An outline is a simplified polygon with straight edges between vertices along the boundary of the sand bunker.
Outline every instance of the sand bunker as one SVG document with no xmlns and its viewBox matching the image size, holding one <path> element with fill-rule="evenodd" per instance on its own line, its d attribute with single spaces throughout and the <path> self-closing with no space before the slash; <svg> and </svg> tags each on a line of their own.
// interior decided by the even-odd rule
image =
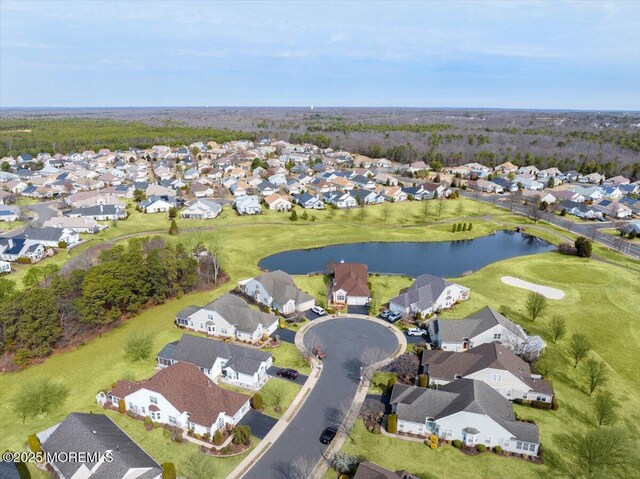
<svg viewBox="0 0 640 479">
<path fill-rule="evenodd" d="M 509 276 L 503 276 L 501 279 L 503 283 L 513 286 L 533 291 L 540 294 L 549 299 L 559 300 L 564 298 L 565 292 L 559 289 L 528 282 L 515 277 Z"/>
</svg>

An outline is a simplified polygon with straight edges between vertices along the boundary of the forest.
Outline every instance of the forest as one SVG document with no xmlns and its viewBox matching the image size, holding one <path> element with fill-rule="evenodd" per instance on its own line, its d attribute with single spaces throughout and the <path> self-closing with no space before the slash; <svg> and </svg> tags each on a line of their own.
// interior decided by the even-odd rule
<svg viewBox="0 0 640 479">
<path fill-rule="evenodd" d="M 143 310 L 193 290 L 209 288 L 222 278 L 217 259 L 201 245 L 190 251 L 181 243 L 172 244 L 159 237 L 132 238 L 126 246 L 118 245 L 101 252 L 95 265 L 87 267 L 79 262 L 76 268 L 66 268 L 62 273 L 54 267 L 33 267 L 25 278 L 23 291 L 16 291 L 11 280 L 0 278 L 0 355 L 18 365 L 23 365 L 34 359 L 46 356 L 56 348 L 63 347 L 81 338 L 86 338 L 115 326 L 119 321 L 139 313 Z"/>
</svg>

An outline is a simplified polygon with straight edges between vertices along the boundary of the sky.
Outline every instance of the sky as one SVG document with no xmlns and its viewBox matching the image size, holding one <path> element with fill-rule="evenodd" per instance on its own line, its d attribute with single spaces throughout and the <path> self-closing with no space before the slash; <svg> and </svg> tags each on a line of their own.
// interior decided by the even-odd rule
<svg viewBox="0 0 640 479">
<path fill-rule="evenodd" d="M 116 1 L 48 2 L 0 0 L 0 107 L 253 106 L 461 107 L 608 110 L 640 110 L 640 1 L 603 2 L 589 1 L 360 2 L 296 2 Z"/>
</svg>

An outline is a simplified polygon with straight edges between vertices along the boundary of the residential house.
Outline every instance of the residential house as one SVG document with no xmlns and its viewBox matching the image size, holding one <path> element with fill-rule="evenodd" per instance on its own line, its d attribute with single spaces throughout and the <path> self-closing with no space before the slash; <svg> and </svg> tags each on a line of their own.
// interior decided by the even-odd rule
<svg viewBox="0 0 640 479">
<path fill-rule="evenodd" d="M 68 246 L 72 245 L 80 241 L 79 235 L 78 233 L 67 228 L 47 227 L 27 227 L 20 236 L 32 241 L 43 244 L 46 247 L 58 248 L 60 243 L 64 243 Z"/>
<path fill-rule="evenodd" d="M 259 389 L 269 378 L 267 371 L 272 365 L 273 360 L 271 354 L 256 349 L 227 342 L 214 340 L 188 334 L 184 334 L 179 341 L 169 343 L 157 354 L 157 363 L 160 368 L 165 368 L 179 362 L 192 363 L 211 379 L 215 381 L 219 378 L 228 383 L 251 389 Z"/>
<path fill-rule="evenodd" d="M 516 175 L 530 175 L 534 178 L 536 176 L 539 170 L 536 166 L 532 165 L 530 166 L 525 166 L 521 167 L 516 170 Z"/>
<path fill-rule="evenodd" d="M 598 209 L 595 206 L 584 203 L 579 203 L 565 200 L 559 204 L 559 208 L 569 214 L 585 219 L 594 219 L 600 217 L 604 214 Z"/>
<path fill-rule="evenodd" d="M 265 203 L 270 210 L 281 211 L 288 211 L 291 209 L 292 205 L 288 198 L 285 196 L 277 194 L 273 194 L 266 197 L 265 199 Z"/>
<path fill-rule="evenodd" d="M 385 200 L 383 195 L 375 191 L 366 189 L 359 189 L 353 192 L 353 193 L 358 203 L 362 205 L 379 204 L 383 203 Z"/>
<path fill-rule="evenodd" d="M 352 305 L 368 305 L 370 300 L 370 293 L 368 283 L 368 269 L 365 264 L 340 262 L 334 265 L 333 278 L 331 285 L 331 298 L 334 303 Z"/>
<path fill-rule="evenodd" d="M 303 193 L 301 194 L 293 195 L 294 202 L 306 209 L 324 209 L 324 204 L 321 199 L 317 196 L 312 195 L 307 193 Z"/>
<path fill-rule="evenodd" d="M 363 175 L 356 175 L 352 177 L 351 176 L 350 180 L 355 186 L 359 188 L 371 190 L 375 188 L 375 183 L 372 179 L 367 176 Z"/>
<path fill-rule="evenodd" d="M 268 181 L 262 181 L 262 182 L 258 184 L 256 188 L 263 197 L 265 197 L 279 193 L 278 192 L 278 187 L 272 183 Z"/>
<path fill-rule="evenodd" d="M 389 303 L 389 309 L 400 313 L 404 315 L 415 315 L 419 313 L 423 318 L 444 309 L 450 308 L 458 302 L 468 300 L 470 296 L 470 289 L 442 278 L 428 274 L 417 276 L 410 287 L 402 289 L 399 295 L 391 299 Z"/>
<path fill-rule="evenodd" d="M 373 178 L 375 182 L 382 185 L 391 186 L 398 186 L 398 180 L 394 177 L 388 174 L 384 173 L 378 173 Z"/>
<path fill-rule="evenodd" d="M 494 166 L 494 171 L 501 174 L 515 173 L 518 169 L 519 168 L 512 163 L 510 162 L 505 162 L 495 167 Z"/>
<path fill-rule="evenodd" d="M 241 291 L 258 303 L 263 304 L 285 315 L 306 311 L 315 305 L 315 298 L 298 288 L 290 275 L 280 270 L 265 273 L 257 277 L 239 281 L 238 286 Z"/>
<path fill-rule="evenodd" d="M 276 316 L 258 311 L 253 310 L 243 299 L 235 295 L 227 293 L 203 307 L 191 306 L 180 311 L 177 316 L 176 323 L 187 328 L 214 336 L 233 338 L 254 343 L 262 338 L 273 333 L 279 324 Z"/>
<path fill-rule="evenodd" d="M 564 200 L 580 203 L 585 201 L 585 197 L 581 194 L 577 192 L 573 191 L 563 190 L 553 190 L 552 194 L 555 196 L 558 201 L 566 201 Z"/>
<path fill-rule="evenodd" d="M 447 351 L 462 352 L 484 343 L 499 342 L 518 354 L 534 354 L 544 349 L 544 343 L 536 336 L 530 336 L 520 327 L 491 307 L 485 307 L 463 319 L 444 319 L 438 318 L 429 322 L 428 327 L 429 334 L 432 344 L 438 348 Z"/>
<path fill-rule="evenodd" d="M 604 214 L 612 218 L 621 219 L 627 218 L 631 216 L 632 212 L 631 208 L 623 203 L 613 201 L 609 200 L 602 200 L 593 206 Z"/>
<path fill-rule="evenodd" d="M 105 225 L 98 224 L 94 219 L 86 217 L 77 217 L 57 216 L 59 217 L 54 217 L 44 222 L 43 227 L 65 228 L 78 233 L 87 233 L 92 234 L 96 233 L 108 227 Z"/>
<path fill-rule="evenodd" d="M 590 174 L 578 177 L 578 182 L 581 183 L 600 184 L 604 182 L 606 178 L 605 176 L 599 173 L 595 172 Z"/>
<path fill-rule="evenodd" d="M 522 176 L 517 176 L 514 181 L 525 190 L 533 190 L 538 191 L 544 189 L 545 185 L 541 182 L 534 179 Z"/>
<path fill-rule="evenodd" d="M 499 185 L 491 181 L 480 179 L 476 180 L 472 180 L 468 182 L 468 187 L 474 190 L 490 193 L 503 193 L 503 188 Z"/>
<path fill-rule="evenodd" d="M 40 242 L 29 240 L 22 236 L 18 236 L 16 237 L 0 237 L 0 259 L 10 262 L 16 261 L 20 258 L 27 258 L 32 262 L 36 262 L 44 258 L 47 254 L 45 246 Z"/>
<path fill-rule="evenodd" d="M 357 206 L 357 201 L 351 193 L 347 192 L 332 192 L 324 195 L 324 201 L 340 209 L 353 208 Z"/>
<path fill-rule="evenodd" d="M 617 186 L 604 186 L 606 187 L 602 187 L 602 192 L 604 197 L 612 199 L 621 199 L 624 195 L 623 191 Z"/>
<path fill-rule="evenodd" d="M 193 182 L 190 187 L 192 193 L 198 198 L 203 198 L 211 196 L 215 193 L 211 186 L 197 182 Z"/>
<path fill-rule="evenodd" d="M 586 199 L 594 201 L 598 201 L 605 197 L 604 196 L 603 189 L 598 186 L 595 186 L 587 188 L 579 187 L 575 189 L 575 192 L 580 194 Z"/>
<path fill-rule="evenodd" d="M 492 182 L 498 185 L 502 188 L 504 192 L 515 192 L 519 190 L 518 184 L 514 181 L 506 180 L 508 179 L 497 177 L 499 178 L 493 178 Z"/>
<path fill-rule="evenodd" d="M 122 220 L 127 218 L 127 212 L 123 209 L 118 208 L 116 205 L 106 205 L 100 204 L 98 205 L 74 208 L 67 213 L 67 216 L 72 217 L 79 217 L 92 219 L 96 221 L 105 221 Z"/>
<path fill-rule="evenodd" d="M 124 401 L 127 411 L 138 416 L 149 417 L 155 422 L 175 426 L 201 435 L 208 434 L 213 436 L 215 432 L 229 426 L 234 427 L 250 409 L 249 396 L 220 387 L 194 364 L 180 361 L 157 372 L 149 379 L 136 382 L 124 380 L 118 381 L 107 394 L 106 397 L 98 395 L 98 401 L 117 407 L 120 400 Z"/>
<path fill-rule="evenodd" d="M 175 198 L 163 195 L 164 196 L 153 196 L 149 197 L 145 200 L 139 203 L 141 210 L 146 213 L 150 213 L 169 212 L 170 209 L 176 207 L 176 203 Z"/>
<path fill-rule="evenodd" d="M 234 206 L 239 215 L 251 215 L 260 214 L 262 210 L 258 196 L 252 195 L 237 197 L 234 202 Z"/>
<path fill-rule="evenodd" d="M 395 202 L 401 202 L 407 200 L 408 196 L 400 187 L 396 186 L 390 186 L 382 188 L 382 193 L 386 201 Z"/>
<path fill-rule="evenodd" d="M 163 473 L 161 466 L 141 448 L 106 415 L 90 413 L 71 413 L 61 422 L 48 429 L 37 434 L 46 457 L 59 459 L 48 463 L 59 479 L 81 479 L 85 478 L 100 479 L 160 479 Z"/>
<path fill-rule="evenodd" d="M 428 375 L 430 386 L 441 386 L 462 378 L 482 381 L 491 387 L 509 400 L 519 399 L 551 403 L 553 395 L 553 390 L 550 384 L 539 376 L 531 372 L 530 365 L 504 346 L 498 343 L 484 343 L 465 352 L 456 352 L 437 350 L 425 350 L 422 355 L 421 360 L 420 372 Z"/>
<path fill-rule="evenodd" d="M 358 464 L 356 472 L 352 479 L 419 479 L 406 471 L 392 471 L 373 463 L 367 461 L 363 461 Z"/>
<path fill-rule="evenodd" d="M 432 434 L 449 441 L 458 440 L 471 447 L 482 444 L 489 448 L 499 446 L 506 451 L 533 456 L 537 456 L 539 444 L 539 432 L 536 424 L 517 421 L 510 402 L 484 382 L 470 379 L 459 379 L 437 389 L 423 388 L 395 383 L 390 398 L 392 412 L 396 414 L 398 431 L 426 437 Z"/>
<path fill-rule="evenodd" d="M 18 220 L 20 217 L 20 209 L 18 206 L 0 205 L 0 222 L 12 222 Z"/>
<path fill-rule="evenodd" d="M 5 261 L 0 261 L 0 273 L 3 274 L 10 273 L 12 270 L 11 264 L 9 262 Z M 0 250 L 2 248 L 1 244 L 0 246 Z"/>
<path fill-rule="evenodd" d="M 627 178 L 623 176 L 618 175 L 607 179 L 603 183 L 609 185 L 618 186 L 626 185 L 630 184 L 630 180 Z"/>
<path fill-rule="evenodd" d="M 198 199 L 187 204 L 185 209 L 181 213 L 181 217 L 187 219 L 212 219 L 217 217 L 222 211 L 222 206 L 218 203 L 209 199 L 203 199 Z"/>
</svg>

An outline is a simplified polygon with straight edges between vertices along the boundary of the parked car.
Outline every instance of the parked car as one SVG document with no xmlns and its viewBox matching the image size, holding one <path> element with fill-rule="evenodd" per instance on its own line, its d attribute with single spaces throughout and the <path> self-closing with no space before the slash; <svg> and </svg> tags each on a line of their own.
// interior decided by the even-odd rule
<svg viewBox="0 0 640 479">
<path fill-rule="evenodd" d="M 387 319 L 388 317 L 392 312 L 393 311 L 387 310 L 383 310 L 379 315 L 380 318 L 383 319 Z"/>
<path fill-rule="evenodd" d="M 284 378 L 295 380 L 298 376 L 298 371 L 297 371 L 293 369 L 282 368 L 284 369 L 280 369 L 277 371 L 277 375 Z"/>
<path fill-rule="evenodd" d="M 390 312 L 386 319 L 390 322 L 394 322 L 398 320 L 402 317 L 401 313 L 397 312 Z"/>
<path fill-rule="evenodd" d="M 411 328 L 406 331 L 406 334 L 409 336 L 423 336 L 427 334 L 427 331 L 423 329 L 417 328 Z"/>
<path fill-rule="evenodd" d="M 310 310 L 319 316 L 322 316 L 326 314 L 326 312 L 322 307 L 318 306 L 313 306 Z"/>
<path fill-rule="evenodd" d="M 337 434 L 337 429 L 333 427 L 327 427 L 322 433 L 320 437 L 320 442 L 327 445 L 331 444 L 331 443 Z"/>
<path fill-rule="evenodd" d="M 314 348 L 313 346 L 312 352 L 315 357 L 321 360 L 325 359 L 326 358 L 326 354 L 321 347 L 317 346 L 315 346 Z"/>
</svg>

